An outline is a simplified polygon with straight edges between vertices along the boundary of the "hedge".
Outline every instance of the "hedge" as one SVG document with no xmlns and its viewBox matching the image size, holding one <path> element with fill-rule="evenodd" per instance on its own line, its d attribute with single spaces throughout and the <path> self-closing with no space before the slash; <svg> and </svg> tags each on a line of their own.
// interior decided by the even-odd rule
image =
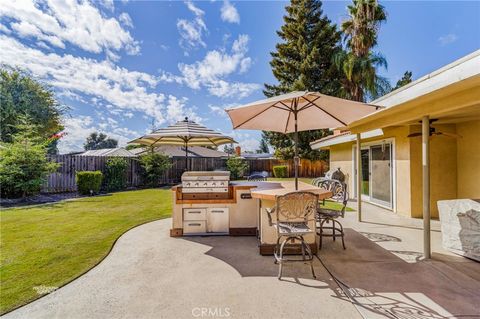
<svg viewBox="0 0 480 319">
<path fill-rule="evenodd" d="M 286 178 L 288 174 L 288 170 L 287 166 L 283 165 L 278 165 L 280 166 L 273 166 L 273 175 L 277 178 Z"/>
<path fill-rule="evenodd" d="M 78 192 L 83 195 L 91 195 L 99 193 L 103 178 L 103 175 L 101 171 L 76 171 L 76 180 L 77 184 Z"/>
</svg>

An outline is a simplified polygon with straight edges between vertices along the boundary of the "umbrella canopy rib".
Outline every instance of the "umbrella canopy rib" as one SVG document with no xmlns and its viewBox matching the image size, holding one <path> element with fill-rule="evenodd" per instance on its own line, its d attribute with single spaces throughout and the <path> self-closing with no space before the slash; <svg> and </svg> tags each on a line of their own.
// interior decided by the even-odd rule
<svg viewBox="0 0 480 319">
<path fill-rule="evenodd" d="M 245 124 L 256 117 L 273 107 L 275 106 L 273 105 L 270 106 L 258 113 L 253 116 L 245 121 L 238 125 L 233 127 L 235 129 Z"/>
</svg>

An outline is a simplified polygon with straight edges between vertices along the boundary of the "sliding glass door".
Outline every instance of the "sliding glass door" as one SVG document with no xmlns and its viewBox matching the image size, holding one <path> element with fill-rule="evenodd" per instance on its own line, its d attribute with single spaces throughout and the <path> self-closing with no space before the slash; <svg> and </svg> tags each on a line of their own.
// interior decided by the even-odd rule
<svg viewBox="0 0 480 319">
<path fill-rule="evenodd" d="M 393 208 L 393 178 L 392 155 L 392 145 L 389 141 L 388 143 L 376 144 L 362 146 L 361 154 L 362 160 L 362 186 L 361 190 L 362 200 L 369 201 L 389 208 Z M 356 156 L 354 155 L 354 166 L 356 169 Z M 356 182 L 355 185 L 355 194 L 356 192 Z M 355 149 L 354 147 L 354 154 L 356 154 Z"/>
<path fill-rule="evenodd" d="M 369 200 L 370 194 L 370 180 L 369 182 L 370 176 L 370 153 L 368 149 L 362 149 L 361 151 L 362 165 L 362 181 L 361 186 L 362 184 L 361 192 L 363 201 L 364 200 Z"/>
<path fill-rule="evenodd" d="M 390 144 L 383 144 L 381 145 L 375 145 L 370 147 L 371 161 L 371 173 L 370 177 L 371 191 L 370 197 L 371 201 L 387 206 L 391 207 L 392 201 L 392 180 L 391 149 Z"/>
</svg>

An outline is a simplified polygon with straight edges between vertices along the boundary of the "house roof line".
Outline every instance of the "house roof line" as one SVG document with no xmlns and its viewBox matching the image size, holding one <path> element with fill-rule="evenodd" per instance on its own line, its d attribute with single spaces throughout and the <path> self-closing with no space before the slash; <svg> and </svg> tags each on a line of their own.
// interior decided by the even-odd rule
<svg viewBox="0 0 480 319">
<path fill-rule="evenodd" d="M 346 132 L 336 135 L 331 135 L 329 139 L 321 139 L 310 143 L 311 149 L 320 149 L 328 147 L 334 145 L 350 142 L 356 141 L 356 134 L 351 134 L 351 132 Z M 383 129 L 377 129 L 367 132 L 361 133 L 361 139 L 365 139 L 375 137 L 383 136 Z"/>
<path fill-rule="evenodd" d="M 410 88 L 428 80 L 442 73 L 452 69 L 471 60 L 473 60 L 478 57 L 480 57 L 480 49 L 467 55 L 432 72 L 393 91 L 374 100 L 370 104 L 382 106 L 382 102 L 406 90 L 410 89 Z M 480 73 L 480 70 L 476 69 L 478 70 L 472 76 Z M 365 116 L 368 117 L 369 115 Z"/>
<path fill-rule="evenodd" d="M 480 81 L 480 50 L 476 51 L 409 84 L 403 88 L 392 92 L 374 102 L 385 107 L 385 108 L 358 119 L 342 129 L 348 129 L 355 133 L 359 131 L 367 131 L 376 128 L 373 122 L 393 114 L 400 114 L 405 108 L 414 107 L 415 102 L 423 98 L 427 98 L 433 94 L 442 94 L 442 90 L 447 94 L 452 94 L 457 91 L 472 88 Z M 392 119 L 392 122 L 396 119 Z"/>
</svg>

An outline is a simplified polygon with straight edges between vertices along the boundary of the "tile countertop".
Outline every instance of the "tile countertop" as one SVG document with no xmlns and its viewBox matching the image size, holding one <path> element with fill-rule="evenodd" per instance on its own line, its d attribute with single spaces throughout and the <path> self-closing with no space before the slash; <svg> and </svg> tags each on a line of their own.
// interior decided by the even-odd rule
<svg viewBox="0 0 480 319">
<path fill-rule="evenodd" d="M 251 192 L 252 197 L 255 198 L 274 201 L 277 196 L 284 195 L 291 192 L 295 191 L 295 181 L 281 181 L 279 182 L 262 182 L 254 189 Z M 331 192 L 322 188 L 317 187 L 313 185 L 298 181 L 298 191 L 307 191 L 319 195 L 319 199 L 323 199 L 328 198 L 332 196 Z"/>
<path fill-rule="evenodd" d="M 283 195 L 295 191 L 295 181 L 277 181 L 273 182 L 251 181 L 233 181 L 229 183 L 233 188 L 238 189 L 249 189 L 254 188 L 251 192 L 253 198 L 275 201 L 277 195 L 278 196 Z M 319 199 L 323 199 L 328 198 L 332 196 L 331 192 L 313 185 L 298 181 L 299 191 L 308 191 L 319 195 Z M 180 185 L 172 186 L 172 190 L 175 191 Z"/>
</svg>

